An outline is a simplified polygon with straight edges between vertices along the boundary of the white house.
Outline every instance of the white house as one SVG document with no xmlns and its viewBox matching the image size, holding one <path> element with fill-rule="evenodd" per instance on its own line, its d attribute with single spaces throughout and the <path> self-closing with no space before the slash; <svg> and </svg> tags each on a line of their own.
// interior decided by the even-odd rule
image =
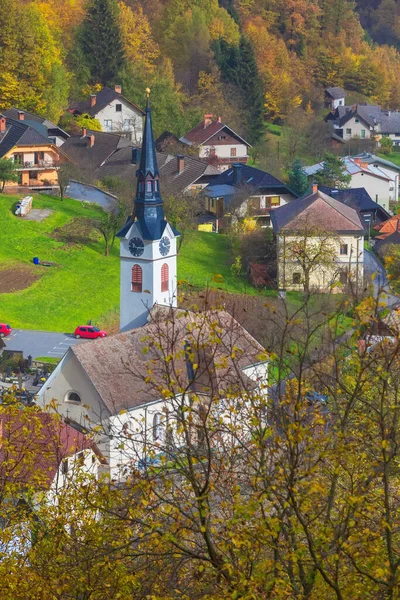
<svg viewBox="0 0 400 600">
<path fill-rule="evenodd" d="M 331 111 L 340 106 L 344 106 L 345 102 L 345 98 L 348 94 L 340 87 L 336 86 L 334 87 L 329 87 L 325 89 L 325 106 L 329 107 Z"/>
<path fill-rule="evenodd" d="M 365 103 L 348 106 L 340 104 L 335 107 L 334 111 L 327 115 L 326 120 L 332 124 L 333 132 L 344 140 L 349 140 L 355 138 L 365 139 L 374 138 L 379 143 L 382 136 L 389 137 L 395 146 L 400 145 L 400 112 L 386 109 L 386 110 L 377 105 L 372 105 Z"/>
<path fill-rule="evenodd" d="M 397 201 L 396 190 L 396 184 L 397 174 L 392 173 L 390 174 L 388 169 L 383 170 L 379 164 L 374 162 L 370 164 L 363 158 L 357 157 L 343 157 L 343 172 L 352 176 L 348 187 L 355 188 L 365 188 L 372 199 L 389 213 L 389 201 Z M 315 174 L 323 169 L 324 163 L 323 162 L 303 168 L 311 183 Z"/>
<path fill-rule="evenodd" d="M 104 132 L 116 132 L 125 134 L 133 143 L 141 145 L 143 134 L 143 118 L 144 112 L 137 106 L 123 96 L 121 86 L 115 86 L 114 90 L 110 88 L 105 87 L 96 94 L 92 94 L 88 100 L 76 103 L 70 107 L 69 111 L 75 115 L 87 114 L 91 117 L 98 119 Z"/>
<path fill-rule="evenodd" d="M 222 122 L 221 116 L 214 120 L 212 114 L 205 114 L 203 121 L 183 136 L 180 141 L 190 146 L 197 148 L 199 158 L 205 159 L 215 166 L 221 171 L 228 169 L 233 163 L 248 163 L 248 151 L 250 144 L 228 126 Z"/>
<path fill-rule="evenodd" d="M 363 284 L 364 256 L 364 240 L 365 230 L 359 214 L 356 210 L 332 198 L 315 187 L 311 194 L 274 210 L 271 217 L 277 242 L 278 276 L 279 288 L 289 290 L 302 290 L 307 276 L 309 276 L 309 287 L 317 291 L 330 291 L 335 284 L 346 286 L 351 282 L 358 290 Z"/>
</svg>

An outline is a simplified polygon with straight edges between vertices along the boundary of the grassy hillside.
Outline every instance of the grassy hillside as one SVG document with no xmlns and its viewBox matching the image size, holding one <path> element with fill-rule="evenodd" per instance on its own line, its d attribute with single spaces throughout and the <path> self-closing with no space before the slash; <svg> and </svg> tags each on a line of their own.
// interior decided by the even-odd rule
<svg viewBox="0 0 400 600">
<path fill-rule="evenodd" d="M 99 216 L 100 209 L 68 199 L 63 202 L 57 199 L 37 194 L 34 198 L 34 208 L 53 210 L 52 214 L 41 222 L 22 219 L 13 215 L 13 208 L 18 198 L 10 196 L 0 196 L 0 221 L 2 225 L 2 233 L 0 237 L 0 322 L 9 322 L 12 327 L 66 332 L 70 332 L 79 324 L 90 320 L 104 327 L 111 327 L 118 319 L 119 293 L 119 254 L 117 241 L 112 249 L 109 257 L 105 258 L 103 241 L 90 224 L 90 220 Z M 190 232 L 185 235 L 178 259 L 178 275 L 180 280 L 199 290 L 207 286 L 235 293 L 259 294 L 243 277 L 235 278 L 230 271 L 228 241 L 225 236 L 200 232 Z M 57 263 L 55 267 L 35 266 L 32 258 L 36 256 L 41 260 Z"/>
</svg>

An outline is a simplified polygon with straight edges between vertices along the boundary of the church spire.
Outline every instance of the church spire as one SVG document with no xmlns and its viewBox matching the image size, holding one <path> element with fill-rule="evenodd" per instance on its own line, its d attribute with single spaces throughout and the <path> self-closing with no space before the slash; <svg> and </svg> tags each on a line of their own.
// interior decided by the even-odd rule
<svg viewBox="0 0 400 600">
<path fill-rule="evenodd" d="M 143 234 L 144 239 L 154 240 L 161 238 L 166 225 L 163 209 L 163 202 L 160 195 L 159 175 L 153 134 L 150 101 L 150 89 L 147 87 L 146 92 L 147 99 L 145 113 L 146 113 L 142 146 L 141 157 L 139 168 L 136 173 L 137 179 L 137 188 L 134 213 L 134 219 L 138 221 Z"/>
</svg>

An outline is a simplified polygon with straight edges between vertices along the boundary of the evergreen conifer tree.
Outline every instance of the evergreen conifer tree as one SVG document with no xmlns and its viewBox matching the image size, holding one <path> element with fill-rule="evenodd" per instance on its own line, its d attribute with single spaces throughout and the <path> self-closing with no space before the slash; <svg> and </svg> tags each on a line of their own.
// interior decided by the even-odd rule
<svg viewBox="0 0 400 600">
<path fill-rule="evenodd" d="M 316 173 L 314 177 L 318 185 L 323 185 L 334 188 L 344 189 L 348 187 L 351 180 L 351 175 L 345 172 L 343 163 L 339 156 L 329 153 L 324 154 L 324 165 L 322 169 Z"/>
<path fill-rule="evenodd" d="M 89 0 L 86 16 L 81 28 L 80 35 L 80 45 L 82 49 L 90 71 L 92 82 L 96 83 L 98 82 L 105 86 L 114 83 L 120 71 L 124 64 L 124 54 L 118 20 L 118 8 L 116 0 Z"/>
<path fill-rule="evenodd" d="M 289 186 L 291 190 L 292 190 L 300 196 L 303 196 L 307 191 L 308 187 L 308 183 L 307 176 L 302 166 L 302 164 L 299 158 L 296 158 L 291 167 L 289 174 Z"/>
</svg>

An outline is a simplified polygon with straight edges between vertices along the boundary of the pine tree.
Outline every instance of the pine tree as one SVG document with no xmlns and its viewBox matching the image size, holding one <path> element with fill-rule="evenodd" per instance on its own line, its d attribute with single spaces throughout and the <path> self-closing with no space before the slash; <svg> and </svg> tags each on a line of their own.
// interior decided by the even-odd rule
<svg viewBox="0 0 400 600">
<path fill-rule="evenodd" d="M 302 164 L 299 158 L 296 158 L 289 172 L 289 185 L 290 189 L 294 191 L 300 197 L 304 195 L 307 191 L 308 187 L 308 183 L 307 176 L 302 166 Z"/>
<path fill-rule="evenodd" d="M 314 177 L 316 182 L 320 185 L 323 185 L 334 188 L 344 189 L 348 187 L 351 180 L 351 174 L 346 174 L 342 160 L 338 156 L 328 153 L 326 153 L 324 157 L 324 165 L 322 169 L 316 173 Z"/>
<path fill-rule="evenodd" d="M 124 64 L 124 56 L 122 40 L 118 20 L 118 7 L 115 0 L 89 0 L 87 12 L 86 16 L 81 28 L 79 38 L 79 42 L 84 54 L 90 71 L 92 82 L 108 85 L 114 83 L 120 71 Z"/>
</svg>

